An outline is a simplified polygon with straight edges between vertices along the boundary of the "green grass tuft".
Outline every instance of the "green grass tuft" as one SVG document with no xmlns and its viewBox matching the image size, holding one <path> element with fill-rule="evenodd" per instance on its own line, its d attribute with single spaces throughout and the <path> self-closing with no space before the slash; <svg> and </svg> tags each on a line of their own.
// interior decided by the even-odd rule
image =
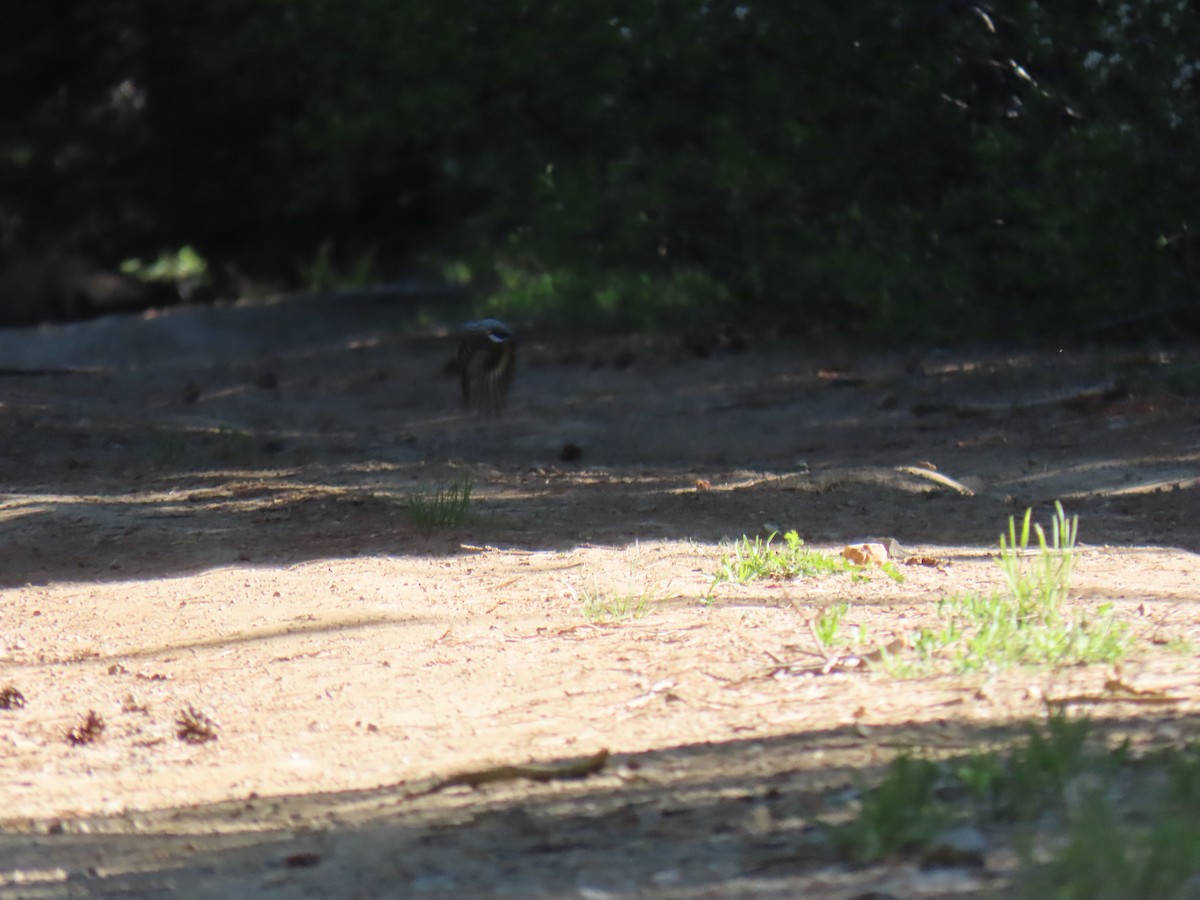
<svg viewBox="0 0 1200 900">
<path fill-rule="evenodd" d="M 1065 609 L 1074 565 L 1074 550 L 1078 528 L 1078 517 L 1069 519 L 1058 502 L 1049 537 L 1040 525 L 1031 523 L 1031 509 L 1026 511 L 1019 534 L 1015 519 L 1010 517 L 1008 536 L 1001 535 L 998 561 L 1005 589 L 985 596 L 973 592 L 946 597 L 938 604 L 939 626 L 921 629 L 909 638 L 913 654 L 889 657 L 887 664 L 894 675 L 909 677 L 945 671 L 960 673 L 991 671 L 1023 665 L 1062 666 L 1085 663 L 1120 661 L 1130 650 L 1128 627 L 1116 619 L 1112 604 L 1102 604 L 1091 612 Z M 1031 535 L 1036 537 L 1036 547 L 1031 549 Z"/>
<path fill-rule="evenodd" d="M 1055 516 L 1052 521 L 1052 538 L 1049 542 L 1041 524 L 1032 524 L 1038 543 L 1036 555 L 1029 557 L 1032 509 L 1026 510 L 1019 538 L 1017 534 L 1015 519 L 1010 516 L 1008 536 L 1000 535 L 999 565 L 1008 589 L 1008 594 L 1020 618 L 1051 623 L 1057 620 L 1060 608 L 1067 595 L 1074 566 L 1074 549 L 1078 532 L 1078 517 L 1067 518 L 1061 503 L 1055 502 Z"/>
<path fill-rule="evenodd" d="M 813 624 L 814 631 L 820 644 L 825 647 L 831 647 L 837 641 L 841 623 L 850 608 L 848 603 L 843 602 L 830 605 L 819 614 Z"/>
<path fill-rule="evenodd" d="M 712 580 L 713 586 L 726 582 L 744 583 L 764 578 L 787 579 L 849 573 L 855 581 L 869 580 L 869 569 L 852 563 L 840 556 L 806 547 L 796 531 L 792 530 L 783 535 L 783 544 L 776 543 L 777 532 L 773 532 L 765 539 L 744 536 L 733 544 L 729 551 L 723 554 Z M 891 563 L 880 567 L 883 572 L 898 582 L 903 582 L 903 577 Z"/>
<path fill-rule="evenodd" d="M 624 592 L 606 593 L 593 589 L 576 592 L 582 614 L 587 621 L 594 623 L 618 623 L 636 620 L 644 617 L 652 611 L 655 599 L 648 593 Z"/>
<path fill-rule="evenodd" d="M 1094 738 L 1091 722 L 1055 713 L 1029 732 L 1026 741 L 1006 752 L 990 751 L 940 763 L 902 756 L 894 761 L 877 787 L 863 793 L 852 820 L 827 827 L 831 841 L 851 862 L 871 862 L 889 857 L 922 856 L 946 828 L 968 823 L 991 834 L 993 844 L 1009 829 L 992 827 L 1017 823 L 1012 846 L 1021 861 L 1005 897 L 1122 900 L 1133 897 L 1195 897 L 1200 889 L 1200 747 L 1168 748 L 1135 759 L 1124 744 L 1112 750 Z"/>
<path fill-rule="evenodd" d="M 469 514 L 472 484 L 468 475 L 454 481 L 440 483 L 432 493 L 418 490 L 408 495 L 408 510 L 411 521 L 421 530 L 429 530 L 458 527 L 465 523 Z"/>
<path fill-rule="evenodd" d="M 892 762 L 884 779 L 876 788 L 864 793 L 858 815 L 851 821 L 833 828 L 831 834 L 835 845 L 857 862 L 868 862 L 883 858 L 901 850 L 920 847 L 946 824 L 947 814 L 934 803 L 934 790 L 940 776 L 940 767 L 932 761 L 901 755 Z"/>
</svg>

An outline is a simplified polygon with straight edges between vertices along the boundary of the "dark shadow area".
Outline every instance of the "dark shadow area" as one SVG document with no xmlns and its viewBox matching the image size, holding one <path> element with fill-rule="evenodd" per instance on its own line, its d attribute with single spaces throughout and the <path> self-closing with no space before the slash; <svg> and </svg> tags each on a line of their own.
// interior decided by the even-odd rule
<svg viewBox="0 0 1200 900">
<path fill-rule="evenodd" d="M 879 865 L 854 865 L 830 840 L 827 824 L 849 811 L 861 787 L 877 781 L 886 762 L 905 750 L 937 759 L 963 757 L 984 747 L 1005 747 L 1026 734 L 1023 723 L 981 726 L 948 720 L 925 725 L 874 728 L 866 738 L 854 727 L 709 743 L 612 756 L 600 773 L 538 785 L 516 778 L 479 789 L 445 786 L 437 780 L 336 793 L 239 798 L 216 804 L 48 822 L 8 821 L 0 835 L 6 870 L 37 875 L 36 895 L 13 883 L 0 886 L 0 897 L 152 897 L 168 892 L 195 897 L 507 896 L 726 897 L 869 896 L 872 889 L 895 891 L 918 872 L 917 857 L 903 851 Z M 954 896 L 990 896 L 1012 873 L 1015 825 L 1002 819 L 986 828 L 987 863 L 957 873 L 975 888 Z M 1153 719 L 1113 717 L 1093 719 L 1092 736 L 1099 741 L 1132 736 L 1134 748 L 1143 747 Z M 1175 733 L 1193 734 L 1199 722 L 1191 716 L 1170 718 Z M 570 767 L 584 756 L 555 761 Z"/>
<path fill-rule="evenodd" d="M 283 565 L 323 557 L 460 553 L 463 544 L 561 550 L 586 542 L 620 544 L 657 537 L 713 541 L 794 528 L 810 543 L 893 537 L 905 544 L 994 545 L 1009 516 L 1061 500 L 1081 518 L 1084 543 L 1200 548 L 1200 420 L 1196 398 L 1181 379 L 1196 365 L 1195 349 L 1167 354 L 1123 351 L 934 353 L 919 355 L 815 347 L 764 334 L 746 348 L 699 357 L 676 336 L 600 338 L 532 330 L 521 341 L 519 372 L 510 407 L 500 421 L 479 420 L 459 411 L 456 380 L 447 367 L 456 346 L 444 326 L 413 326 L 413 313 L 368 297 L 300 298 L 297 306 L 183 311 L 148 320 L 103 320 L 32 332 L 6 332 L 4 346 L 30 370 L 71 372 L 0 377 L 0 404 L 5 450 L 0 466 L 0 584 L 157 577 L 237 564 Z M 462 528 L 423 532 L 408 515 L 410 495 L 465 476 L 472 479 L 472 515 Z M 579 458 L 563 461 L 569 444 Z"/>
<path fill-rule="evenodd" d="M 713 494 L 680 488 L 695 477 L 694 473 L 632 486 L 579 486 L 571 473 L 554 473 L 527 500 L 489 500 L 486 486 L 477 490 L 469 521 L 462 527 L 425 531 L 410 522 L 403 492 L 342 485 L 324 487 L 333 496 L 312 498 L 313 486 L 254 491 L 237 502 L 198 499 L 177 501 L 95 497 L 71 500 L 47 494 L 7 517 L 3 532 L 7 559 L 2 582 L 11 586 L 58 581 L 112 581 L 176 576 L 224 566 L 287 566 L 311 560 L 363 556 L 461 555 L 483 546 L 562 552 L 587 543 L 625 545 L 637 540 L 670 539 L 722 542 L 747 534 L 764 536 L 777 526 L 797 530 L 808 543 L 822 545 L 895 537 L 905 545 L 994 546 L 1009 517 L 1022 509 L 1001 500 L 983 500 L 843 483 L 834 491 L 781 492 L 774 484 Z M 1176 527 L 1198 502 L 1195 489 L 1122 504 L 1115 516 L 1105 502 L 1069 501 L 1070 512 L 1083 517 L 1085 543 L 1093 545 L 1154 544 L 1194 551 L 1200 546 L 1193 527 Z M 415 489 L 432 489 L 426 481 L 408 483 Z M 1037 504 L 1044 515 L 1051 498 Z"/>
</svg>

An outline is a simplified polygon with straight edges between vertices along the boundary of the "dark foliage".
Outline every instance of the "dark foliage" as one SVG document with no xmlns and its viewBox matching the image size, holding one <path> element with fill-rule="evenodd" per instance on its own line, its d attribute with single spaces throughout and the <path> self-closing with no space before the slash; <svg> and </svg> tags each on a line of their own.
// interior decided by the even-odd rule
<svg viewBox="0 0 1200 900">
<path fill-rule="evenodd" d="M 1139 4 L 817 3 L 660 1 L 635 4 L 358 0 L 49 1 L 12 9 L 0 42 L 0 251 L 7 257 L 69 247 L 109 262 L 192 243 L 209 259 L 259 277 L 288 280 L 325 245 L 346 261 L 371 251 L 381 269 L 399 271 L 421 262 L 466 260 L 477 277 L 510 285 L 553 275 L 556 291 L 638 322 L 654 318 L 638 311 L 665 290 L 674 308 L 718 302 L 798 319 L 832 319 L 846 328 L 917 336 L 1091 334 L 1104 326 L 1193 307 L 1200 176 L 1196 160 L 1200 19 L 1190 4 L 1155 0 Z"/>
</svg>

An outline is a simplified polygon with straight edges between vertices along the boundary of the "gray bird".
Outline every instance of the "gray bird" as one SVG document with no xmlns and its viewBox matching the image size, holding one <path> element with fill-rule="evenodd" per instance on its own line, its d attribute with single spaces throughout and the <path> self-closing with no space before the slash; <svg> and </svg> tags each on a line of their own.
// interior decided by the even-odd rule
<svg viewBox="0 0 1200 900">
<path fill-rule="evenodd" d="M 516 343 L 512 330 L 499 319 L 488 318 L 466 322 L 460 328 L 458 357 L 463 403 L 466 408 L 475 408 L 480 416 L 494 417 L 499 414 L 505 402 L 516 369 Z"/>
</svg>

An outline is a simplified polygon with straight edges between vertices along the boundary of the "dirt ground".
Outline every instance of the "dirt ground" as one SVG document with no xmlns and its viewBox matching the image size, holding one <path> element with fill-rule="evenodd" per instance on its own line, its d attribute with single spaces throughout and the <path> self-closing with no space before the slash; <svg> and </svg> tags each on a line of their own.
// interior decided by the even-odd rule
<svg viewBox="0 0 1200 900">
<path fill-rule="evenodd" d="M 1200 410 L 1194 386 L 1198 349 L 1029 351 L 856 350 L 754 335 L 742 341 L 655 338 L 595 339 L 524 331 L 510 408 L 499 422 L 482 422 L 458 410 L 453 339 L 410 305 L 364 296 L 184 311 L 0 333 L 0 690 L 0 796 L 0 898 L 65 897 L 759 897 L 972 896 L 1001 887 L 1014 862 L 1009 844 L 995 837 L 983 866 L 939 868 L 903 861 L 850 867 L 822 844 L 817 826 L 901 749 L 953 754 L 1001 741 L 1054 700 L 1089 713 L 1113 733 L 1149 743 L 1195 739 L 1199 702 L 1200 590 Z M 1056 498 L 1082 520 L 1075 604 L 1113 603 L 1138 643 L 1125 665 L 899 681 L 877 666 L 829 666 L 809 624 L 829 603 L 850 602 L 849 622 L 880 647 L 932 620 L 940 596 L 999 583 L 990 552 L 1009 517 L 1032 505 L 1043 522 Z M 846 542 L 889 538 L 943 566 L 902 566 L 906 580 L 831 578 L 718 586 L 704 603 L 726 539 L 794 527 L 809 544 L 838 552 Z M 421 532 L 408 514 L 411 494 L 469 475 L 473 514 L 463 527 Z M 612 608 L 645 599 L 646 615 L 615 624 L 584 617 L 588 597 Z"/>
</svg>

